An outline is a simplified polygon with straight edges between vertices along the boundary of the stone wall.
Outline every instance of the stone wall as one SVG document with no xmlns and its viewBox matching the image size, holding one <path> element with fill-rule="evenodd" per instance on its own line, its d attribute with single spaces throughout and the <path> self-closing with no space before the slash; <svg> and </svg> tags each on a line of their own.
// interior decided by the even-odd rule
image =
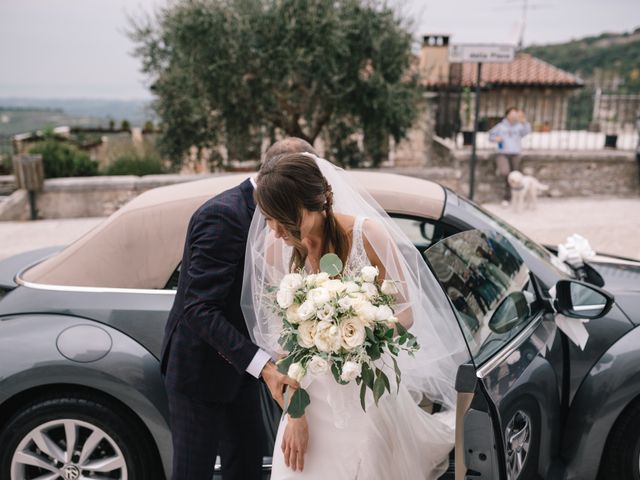
<svg viewBox="0 0 640 480">
<path fill-rule="evenodd" d="M 638 168 L 633 152 L 607 151 L 576 152 L 558 151 L 525 152 L 522 157 L 521 170 L 528 170 L 541 182 L 551 188 L 544 194 L 556 197 L 573 197 L 602 195 L 621 196 L 640 196 L 640 186 Z M 503 182 L 495 175 L 495 153 L 490 151 L 479 151 L 475 174 L 475 191 L 474 200 L 479 202 L 498 201 L 502 198 Z M 468 196 L 470 150 L 452 152 L 452 168 L 461 171 L 461 184 L 460 193 Z"/>
<path fill-rule="evenodd" d="M 205 178 L 207 175 L 150 175 L 141 177 L 133 176 L 109 176 L 62 178 L 45 180 L 43 191 L 37 194 L 36 200 L 39 219 L 97 217 L 108 216 L 137 195 L 147 190 L 160 186 L 186 182 Z M 15 192 L 0 203 L 0 221 L 13 221 L 26 220 L 30 218 L 30 212 L 27 193 L 23 189 Z"/>
<path fill-rule="evenodd" d="M 522 169 L 531 169 L 534 176 L 551 188 L 546 194 L 556 197 L 594 196 L 599 195 L 624 196 L 640 196 L 638 166 L 632 152 L 601 151 L 595 152 L 543 152 L 527 152 L 523 155 Z M 36 195 L 39 218 L 52 219 L 108 216 L 137 195 L 149 189 L 160 186 L 191 181 L 204 178 L 208 175 L 151 175 L 142 177 L 131 176 L 62 178 L 45 180 L 44 191 Z M 470 151 L 447 150 L 447 144 L 434 143 L 437 160 L 427 166 L 381 168 L 382 171 L 423 178 L 437 182 L 463 195 L 468 195 L 469 163 Z M 495 173 L 495 153 L 481 150 L 478 155 L 476 174 L 475 200 L 480 203 L 501 200 L 504 186 Z M 0 201 L 0 220 L 27 220 L 30 216 L 28 197 L 25 191 L 19 190 Z"/>
</svg>

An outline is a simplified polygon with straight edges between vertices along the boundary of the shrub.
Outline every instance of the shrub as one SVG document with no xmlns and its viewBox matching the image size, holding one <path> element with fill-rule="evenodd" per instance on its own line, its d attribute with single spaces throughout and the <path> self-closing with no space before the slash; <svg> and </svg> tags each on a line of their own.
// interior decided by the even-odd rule
<svg viewBox="0 0 640 480">
<path fill-rule="evenodd" d="M 108 166 L 105 172 L 108 175 L 135 175 L 140 176 L 154 174 L 160 174 L 165 172 L 161 159 L 153 154 L 138 155 L 134 153 L 129 153 L 118 157 L 112 164 Z"/>
<path fill-rule="evenodd" d="M 29 153 L 34 154 L 41 154 L 43 158 L 44 173 L 46 178 L 70 177 L 75 176 L 93 176 L 98 174 L 98 167 L 97 162 L 91 160 L 87 154 L 81 151 L 73 145 L 55 140 L 50 139 L 42 142 L 36 145 L 30 149 Z"/>
</svg>

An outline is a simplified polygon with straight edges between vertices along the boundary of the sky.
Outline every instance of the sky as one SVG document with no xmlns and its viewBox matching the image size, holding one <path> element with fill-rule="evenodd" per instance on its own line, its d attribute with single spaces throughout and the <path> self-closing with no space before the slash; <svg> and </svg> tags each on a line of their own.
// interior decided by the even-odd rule
<svg viewBox="0 0 640 480">
<path fill-rule="evenodd" d="M 0 97 L 60 98 L 145 99 L 150 98 L 143 76 L 139 71 L 139 61 L 131 56 L 133 45 L 126 35 L 128 16 L 148 12 L 165 4 L 167 0 L 0 0 Z M 450 33 L 452 43 L 517 42 L 521 25 L 523 0 L 387 0 L 412 21 L 412 30 L 417 40 L 427 33 Z M 524 45 L 551 43 L 607 32 L 631 31 L 640 25 L 640 0 L 528 0 L 529 7 L 524 38 Z"/>
</svg>

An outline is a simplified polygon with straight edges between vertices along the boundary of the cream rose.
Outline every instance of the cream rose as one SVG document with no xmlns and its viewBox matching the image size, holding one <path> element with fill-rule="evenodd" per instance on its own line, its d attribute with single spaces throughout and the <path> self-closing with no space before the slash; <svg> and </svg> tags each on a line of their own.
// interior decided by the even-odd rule
<svg viewBox="0 0 640 480">
<path fill-rule="evenodd" d="M 371 325 L 376 319 L 377 312 L 377 308 L 370 303 L 371 302 L 363 301 L 355 306 L 355 310 L 358 317 L 363 323 L 367 326 Z"/>
<path fill-rule="evenodd" d="M 299 306 L 300 305 L 294 304 L 293 304 L 287 308 L 286 313 L 286 317 L 287 321 L 291 324 L 298 324 L 301 320 L 298 314 Z"/>
<path fill-rule="evenodd" d="M 312 348 L 314 345 L 314 339 L 316 331 L 316 322 L 312 321 L 302 321 L 298 326 L 298 343 L 301 347 L 306 348 Z"/>
<path fill-rule="evenodd" d="M 337 352 L 341 346 L 341 338 L 340 329 L 333 323 L 325 321 L 321 321 L 317 323 L 314 339 L 315 346 L 322 352 Z"/>
<path fill-rule="evenodd" d="M 360 288 L 358 284 L 356 282 L 352 281 L 346 281 L 348 282 L 344 282 L 345 290 L 348 294 L 354 293 L 358 292 Z"/>
<path fill-rule="evenodd" d="M 289 307 L 293 304 L 294 298 L 294 290 L 287 288 L 280 288 L 276 295 L 276 299 L 278 304 L 281 308 L 285 309 Z"/>
<path fill-rule="evenodd" d="M 305 369 L 304 369 L 300 363 L 297 362 L 290 364 L 287 374 L 289 377 L 299 382 L 304 376 L 306 373 Z"/>
<path fill-rule="evenodd" d="M 313 302 L 309 300 L 304 301 L 298 309 L 297 314 L 299 316 L 300 320 L 305 321 L 310 319 L 314 316 L 316 312 L 316 308 Z"/>
<path fill-rule="evenodd" d="M 319 307 L 327 303 L 331 300 L 330 291 L 323 287 L 316 287 L 308 292 L 307 296 L 307 300 L 312 302 L 318 307 Z"/>
<path fill-rule="evenodd" d="M 328 321 L 332 321 L 336 312 L 335 313 L 335 308 L 330 304 L 328 303 L 324 305 L 317 311 L 317 317 L 319 320 Z"/>
<path fill-rule="evenodd" d="M 379 294 L 377 287 L 372 283 L 371 283 L 366 282 L 361 285 L 361 290 L 365 297 L 370 300 L 378 296 Z"/>
<path fill-rule="evenodd" d="M 379 273 L 379 271 L 377 267 L 373 266 L 366 266 L 361 269 L 361 276 L 364 282 L 370 282 L 368 283 L 374 282 L 377 277 Z"/>
<path fill-rule="evenodd" d="M 343 364 L 341 375 L 341 379 L 346 382 L 349 382 L 356 379 L 361 373 L 361 365 L 355 362 L 348 361 Z"/>
<path fill-rule="evenodd" d="M 376 308 L 376 312 L 375 317 L 376 321 L 388 321 L 389 319 L 393 318 L 393 312 L 392 310 L 389 306 L 385 305 L 381 305 Z"/>
<path fill-rule="evenodd" d="M 330 279 L 323 283 L 321 287 L 328 290 L 330 294 L 335 296 L 340 294 L 346 290 L 346 286 L 341 280 L 335 279 Z"/>
<path fill-rule="evenodd" d="M 381 288 L 381 292 L 387 295 L 394 295 L 398 293 L 399 292 L 397 287 L 395 281 L 389 280 L 384 280 L 382 283 Z"/>
<path fill-rule="evenodd" d="M 328 371 L 329 367 L 329 363 L 323 358 L 317 355 L 314 355 L 307 365 L 307 369 L 314 375 L 319 375 L 323 374 Z"/>
<path fill-rule="evenodd" d="M 289 289 L 295 291 L 303 286 L 304 282 L 302 275 L 296 273 L 292 273 L 284 276 L 280 283 L 280 289 Z"/>
<path fill-rule="evenodd" d="M 364 343 L 366 333 L 365 330 L 365 326 L 361 320 L 357 317 L 352 317 L 350 318 L 344 319 L 340 325 L 340 329 L 342 338 L 342 347 L 348 350 L 352 350 L 358 347 Z"/>
</svg>

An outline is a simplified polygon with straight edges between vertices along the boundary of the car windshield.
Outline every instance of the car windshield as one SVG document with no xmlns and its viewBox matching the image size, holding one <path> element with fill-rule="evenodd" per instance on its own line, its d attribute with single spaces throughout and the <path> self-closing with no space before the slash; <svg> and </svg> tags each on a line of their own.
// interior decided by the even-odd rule
<svg viewBox="0 0 640 480">
<path fill-rule="evenodd" d="M 466 209 L 472 211 L 475 215 L 480 217 L 488 224 L 510 240 L 517 241 L 527 248 L 531 253 L 549 264 L 559 273 L 563 276 L 568 275 L 574 279 L 575 275 L 572 269 L 551 252 L 543 247 L 503 220 L 480 207 L 459 196 L 461 206 Z"/>
</svg>

